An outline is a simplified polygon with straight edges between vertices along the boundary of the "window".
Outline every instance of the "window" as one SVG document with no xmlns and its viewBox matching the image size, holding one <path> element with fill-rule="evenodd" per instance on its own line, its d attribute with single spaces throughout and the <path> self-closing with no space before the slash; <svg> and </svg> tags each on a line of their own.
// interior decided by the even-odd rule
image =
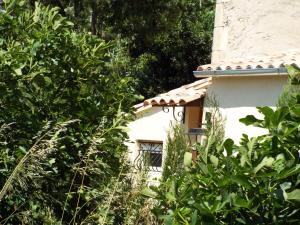
<svg viewBox="0 0 300 225">
<path fill-rule="evenodd" d="M 162 165 L 162 155 L 163 143 L 161 142 L 139 141 L 138 143 L 139 149 L 139 153 L 136 162 L 139 168 L 143 167 L 148 166 L 150 171 L 158 171 L 161 169 Z"/>
</svg>

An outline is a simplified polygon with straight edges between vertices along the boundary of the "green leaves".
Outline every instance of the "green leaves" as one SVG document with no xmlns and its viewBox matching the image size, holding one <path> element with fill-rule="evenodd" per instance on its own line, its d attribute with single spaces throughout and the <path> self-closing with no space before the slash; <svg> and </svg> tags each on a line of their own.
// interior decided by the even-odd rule
<svg viewBox="0 0 300 225">
<path fill-rule="evenodd" d="M 188 140 L 184 129 L 181 125 L 175 124 L 170 127 L 171 128 L 169 133 L 168 134 L 166 149 L 166 157 L 165 155 L 163 170 L 162 175 L 162 179 L 165 181 L 171 176 L 174 174 L 178 174 L 183 172 L 184 168 L 188 170 L 192 163 L 192 153 L 190 153 L 190 149 L 188 145 Z"/>
<path fill-rule="evenodd" d="M 300 181 L 300 167 L 299 160 L 300 138 L 299 132 L 300 122 L 300 104 L 289 104 L 275 109 L 268 107 L 257 107 L 264 119 L 258 119 L 253 116 L 248 116 L 240 121 L 247 125 L 253 125 L 268 130 L 265 135 L 250 138 L 244 134 L 239 146 L 235 145 L 231 139 L 226 140 L 218 146 L 212 144 L 215 137 L 207 137 L 207 146 L 196 146 L 199 153 L 199 158 L 188 170 L 170 177 L 167 181 L 162 183 L 157 190 L 159 194 L 156 198 L 158 205 L 155 209 L 158 216 L 169 215 L 172 219 L 170 224 L 229 224 L 233 225 L 244 224 L 259 224 L 263 223 L 270 224 L 290 225 L 299 223 L 299 213 L 300 191 L 299 187 Z M 164 193 L 171 189 L 171 185 L 175 187 L 172 196 L 177 196 L 171 200 Z M 168 214 L 169 210 L 173 213 Z"/>
<path fill-rule="evenodd" d="M 232 139 L 226 139 L 224 143 L 223 144 L 224 147 L 227 153 L 227 155 L 229 158 L 232 154 L 233 148 L 234 143 Z"/>
<path fill-rule="evenodd" d="M 57 224 L 80 223 L 89 215 L 93 214 L 92 219 L 88 217 L 88 223 L 93 223 L 92 220 L 98 220 L 102 212 L 106 210 L 110 191 L 114 189 L 114 180 L 122 183 L 120 190 L 129 189 L 130 183 L 126 176 L 129 168 L 126 163 L 125 157 L 127 150 L 124 142 L 127 137 L 126 130 L 127 124 L 132 112 L 131 106 L 137 99 L 134 88 L 135 80 L 126 73 L 130 63 L 125 50 L 85 32 L 78 32 L 67 19 L 61 16 L 57 8 L 44 7 L 40 2 L 33 7 L 29 6 L 28 1 L 10 0 L 5 4 L 1 4 L 0 21 L 0 147 L 0 190 L 6 182 L 0 206 L 0 223 L 12 224 L 29 223 Z M 112 211 L 123 216 L 127 203 L 121 201 L 125 200 L 117 192 L 118 197 L 114 196 L 112 205 L 116 206 Z M 10 176 L 16 165 L 24 165 L 15 172 L 19 176 Z M 33 145 L 29 158 L 25 161 L 24 156 Z M 107 221 L 115 218 L 110 215 Z M 95 204 L 100 206 L 95 210 Z M 18 214 L 14 213 L 17 208 Z M 64 121 L 74 121 L 69 123 Z"/>
<path fill-rule="evenodd" d="M 39 22 L 41 14 L 41 5 L 37 2 L 35 2 L 35 9 L 33 13 L 33 20 L 35 23 Z"/>
<path fill-rule="evenodd" d="M 281 153 L 277 155 L 275 160 L 273 164 L 273 168 L 278 172 L 276 173 L 279 173 L 285 169 L 286 163 L 285 157 L 283 153 Z"/>
<path fill-rule="evenodd" d="M 155 198 L 157 195 L 157 193 L 149 188 L 146 188 L 142 190 L 141 193 L 143 195 L 151 198 Z"/>
<path fill-rule="evenodd" d="M 249 115 L 244 118 L 242 118 L 239 120 L 242 124 L 243 123 L 248 126 L 249 125 L 255 125 L 253 126 L 258 125 L 263 121 L 258 119 L 252 115 Z"/>
<path fill-rule="evenodd" d="M 300 202 L 300 189 L 296 189 L 290 192 L 286 193 L 286 199 L 289 200 L 295 200 Z"/>
<path fill-rule="evenodd" d="M 288 71 L 290 82 L 291 80 L 291 84 L 295 85 L 299 85 L 300 83 L 300 73 L 299 69 L 296 68 L 296 67 L 292 65 L 288 65 L 286 66 Z"/>
<path fill-rule="evenodd" d="M 187 167 L 191 166 L 192 164 L 192 153 L 189 152 L 185 152 L 184 155 L 184 166 Z"/>
<path fill-rule="evenodd" d="M 218 166 L 219 161 L 217 157 L 213 155 L 210 155 L 210 160 L 212 164 L 216 167 Z"/>
<path fill-rule="evenodd" d="M 274 160 L 274 158 L 265 156 L 261 162 L 254 168 L 253 172 L 256 173 L 264 167 L 272 167 Z"/>
<path fill-rule="evenodd" d="M 22 75 L 22 69 L 20 68 L 18 68 L 14 70 L 17 76 L 18 75 Z"/>
</svg>

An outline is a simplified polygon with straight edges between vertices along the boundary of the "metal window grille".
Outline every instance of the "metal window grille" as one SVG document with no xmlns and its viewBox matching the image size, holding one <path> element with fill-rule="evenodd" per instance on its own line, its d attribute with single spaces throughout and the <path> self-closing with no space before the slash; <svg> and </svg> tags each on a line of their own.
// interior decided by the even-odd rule
<svg viewBox="0 0 300 225">
<path fill-rule="evenodd" d="M 162 166 L 162 152 L 163 144 L 160 142 L 140 142 L 138 143 L 139 147 L 139 153 L 135 161 L 135 166 L 139 169 L 145 168 L 151 171 L 160 171 Z"/>
</svg>

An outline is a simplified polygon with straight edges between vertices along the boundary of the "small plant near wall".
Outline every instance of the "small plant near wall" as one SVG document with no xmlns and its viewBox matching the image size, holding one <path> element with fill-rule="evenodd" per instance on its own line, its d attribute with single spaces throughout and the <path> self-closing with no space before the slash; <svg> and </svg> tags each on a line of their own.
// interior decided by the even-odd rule
<svg viewBox="0 0 300 225">
<path fill-rule="evenodd" d="M 194 164 L 185 165 L 186 169 L 177 175 L 171 176 L 158 187 L 151 187 L 148 196 L 157 200 L 157 204 L 153 211 L 163 224 L 172 225 L 182 224 L 191 225 L 210 225 L 228 224 L 232 225 L 245 224 L 299 224 L 300 204 L 300 134 L 299 130 L 300 124 L 300 93 L 296 91 L 289 94 L 288 103 L 292 103 L 272 109 L 268 107 L 259 107 L 258 111 L 265 117 L 261 120 L 250 115 L 240 120 L 243 124 L 264 128 L 268 130 L 267 134 L 261 136 L 250 138 L 245 134 L 237 146 L 230 138 L 206 151 L 204 147 L 199 147 L 199 160 Z M 291 85 L 300 85 L 300 71 L 294 67 L 289 67 Z"/>
<path fill-rule="evenodd" d="M 190 151 L 190 149 L 188 143 L 188 139 L 185 133 L 185 131 L 183 127 L 179 124 L 172 124 L 171 127 L 170 131 L 168 134 L 166 147 L 164 156 L 164 160 L 162 176 L 162 180 L 165 181 L 171 176 L 175 174 L 179 174 L 183 171 L 184 167 L 183 163 L 184 161 L 184 157 L 185 153 Z"/>
<path fill-rule="evenodd" d="M 205 128 L 205 134 L 203 138 L 202 136 L 201 144 L 196 146 L 197 150 L 200 154 L 204 152 L 206 156 L 205 155 L 206 158 L 211 149 L 217 148 L 217 146 L 221 145 L 224 139 L 224 126 L 225 120 L 222 116 L 220 111 L 219 104 L 217 98 L 214 94 L 210 94 L 212 95 L 206 97 L 205 102 L 205 108 L 207 109 L 205 115 L 205 124 L 203 124 Z"/>
</svg>

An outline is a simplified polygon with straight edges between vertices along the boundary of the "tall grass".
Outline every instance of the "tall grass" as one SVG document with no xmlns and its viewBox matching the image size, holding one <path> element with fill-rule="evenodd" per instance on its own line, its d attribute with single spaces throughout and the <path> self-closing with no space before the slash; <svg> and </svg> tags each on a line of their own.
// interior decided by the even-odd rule
<svg viewBox="0 0 300 225">
<path fill-rule="evenodd" d="M 146 173 L 143 171 L 135 171 L 129 164 L 127 160 L 126 152 L 120 157 L 121 163 L 121 167 L 117 176 L 110 178 L 108 183 L 103 183 L 99 179 L 99 185 L 89 186 L 86 180 L 95 179 L 92 174 L 99 175 L 102 171 L 102 159 L 98 157 L 102 152 L 105 146 L 106 135 L 112 135 L 115 130 L 124 129 L 123 124 L 123 115 L 119 114 L 114 121 L 110 128 L 105 129 L 99 128 L 92 137 L 87 151 L 81 156 L 81 160 L 71 166 L 74 173 L 73 178 L 69 180 L 69 187 L 68 192 L 61 194 L 66 196 L 65 201 L 62 206 L 63 210 L 59 219 L 51 208 L 44 209 L 43 216 L 43 224 L 99 224 L 103 225 L 116 224 L 132 225 L 133 224 L 153 224 L 154 219 L 150 211 L 151 207 L 145 198 L 140 194 L 142 189 L 146 186 Z M 53 155 L 52 153 L 59 150 L 59 141 L 64 138 L 64 133 L 71 124 L 78 123 L 80 120 L 71 120 L 66 122 L 60 123 L 54 126 L 49 122 L 36 136 L 36 141 L 32 146 L 25 154 L 14 168 L 1 189 L 0 194 L 0 204 L 2 199 L 14 192 L 20 192 L 42 179 L 47 178 L 44 162 L 54 159 L 48 156 Z M 18 205 L 12 213 L 5 218 L 2 218 L 1 224 L 8 223 L 15 215 L 30 215 L 31 213 L 22 208 L 25 203 Z M 70 219 L 70 211 L 68 211 L 68 217 L 65 216 L 71 201 L 76 206 Z M 2 125 L 1 129 L 2 133 L 10 127 Z M 89 206 L 89 210 L 86 214 L 86 206 Z M 24 218 L 23 223 L 27 223 Z"/>
<path fill-rule="evenodd" d="M 3 185 L 0 191 L 0 203 L 7 191 L 13 189 L 14 182 L 22 183 L 20 182 L 25 181 L 21 186 L 26 186 L 26 179 L 20 175 L 23 169 L 23 172 L 28 170 L 32 164 L 29 163 L 35 163 L 35 171 L 37 168 L 42 169 L 38 167 L 40 160 L 47 158 L 48 155 L 54 151 L 57 150 L 56 145 L 58 140 L 61 133 L 66 130 L 69 125 L 73 123 L 79 122 L 79 120 L 71 120 L 66 122 L 60 123 L 52 128 L 50 126 L 51 123 L 48 123 L 38 135 L 39 136 L 33 145 L 26 153 L 15 167 L 11 174 Z M 30 180 L 34 182 L 34 178 Z M 32 162 L 27 163 L 28 161 Z"/>
</svg>

